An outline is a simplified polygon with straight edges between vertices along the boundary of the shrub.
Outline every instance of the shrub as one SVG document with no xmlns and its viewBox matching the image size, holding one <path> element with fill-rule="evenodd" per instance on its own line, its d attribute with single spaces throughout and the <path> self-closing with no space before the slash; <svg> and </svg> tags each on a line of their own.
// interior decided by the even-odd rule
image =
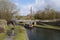
<svg viewBox="0 0 60 40">
<path fill-rule="evenodd" d="M 4 28 L 0 27 L 0 33 L 3 33 L 4 32 Z"/>
</svg>

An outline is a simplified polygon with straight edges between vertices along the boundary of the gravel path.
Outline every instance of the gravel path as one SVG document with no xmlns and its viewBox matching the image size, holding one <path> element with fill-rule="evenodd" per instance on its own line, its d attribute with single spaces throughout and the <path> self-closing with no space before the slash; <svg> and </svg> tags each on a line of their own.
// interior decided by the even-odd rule
<svg viewBox="0 0 60 40">
<path fill-rule="evenodd" d="M 4 40 L 13 40 L 14 36 L 10 36 L 12 37 L 7 36 Z"/>
</svg>

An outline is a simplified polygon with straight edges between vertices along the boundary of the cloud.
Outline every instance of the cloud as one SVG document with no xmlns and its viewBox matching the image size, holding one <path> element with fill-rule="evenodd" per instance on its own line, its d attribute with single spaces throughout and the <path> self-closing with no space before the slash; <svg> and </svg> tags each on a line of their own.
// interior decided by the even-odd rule
<svg viewBox="0 0 60 40">
<path fill-rule="evenodd" d="M 20 10 L 21 15 L 26 15 L 30 13 L 30 9 L 32 6 L 33 11 L 41 10 L 45 8 L 47 5 L 47 4 L 51 5 L 51 7 L 58 10 L 59 8 L 60 10 L 60 0 L 35 0 L 35 3 L 34 3 L 27 5 L 22 5 L 17 2 L 17 0 L 16 1 L 16 3 L 15 4 L 19 6 L 21 10 L 21 12 Z M 32 0 L 32 1 L 33 1 L 34 0 Z"/>
<path fill-rule="evenodd" d="M 51 0 L 51 2 L 53 2 L 55 6 L 60 7 L 60 0 Z"/>
<path fill-rule="evenodd" d="M 19 6 L 19 0 L 12 0 L 14 1 L 10 0 L 14 3 L 15 3 L 16 6 Z"/>
<path fill-rule="evenodd" d="M 44 8 L 46 4 L 45 0 L 36 0 L 36 1 L 33 7 L 34 7 L 35 10 L 42 9 Z"/>
<path fill-rule="evenodd" d="M 20 0 L 13 0 L 14 2 L 18 2 Z"/>
<path fill-rule="evenodd" d="M 36 0 L 36 4 L 39 4 L 40 5 L 45 3 L 45 0 Z"/>
<path fill-rule="evenodd" d="M 39 9 L 43 9 L 43 8 L 45 5 L 45 1 L 43 0 L 35 0 L 35 3 L 27 5 L 23 5 L 23 7 L 21 4 L 21 12 L 23 16 L 25 14 L 26 15 L 30 13 L 30 9 L 32 6 L 33 11 L 37 11 Z"/>
<path fill-rule="evenodd" d="M 19 6 L 19 3 L 17 2 L 15 2 L 15 5 Z"/>
<path fill-rule="evenodd" d="M 47 0 L 47 4 L 48 4 L 54 9 L 58 11 L 60 10 L 60 0 Z"/>
<path fill-rule="evenodd" d="M 26 15 L 30 13 L 30 5 L 28 6 L 21 6 L 21 10 L 20 11 L 21 15 Z"/>
</svg>

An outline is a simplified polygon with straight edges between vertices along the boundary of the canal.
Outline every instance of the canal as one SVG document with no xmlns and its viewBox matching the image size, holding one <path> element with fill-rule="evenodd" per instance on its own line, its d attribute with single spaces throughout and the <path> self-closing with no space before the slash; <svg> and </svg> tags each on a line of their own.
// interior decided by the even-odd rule
<svg viewBox="0 0 60 40">
<path fill-rule="evenodd" d="M 28 37 L 29 37 L 29 40 L 60 40 L 60 31 L 56 30 L 49 29 L 39 28 L 35 28 L 34 26 L 34 28 L 30 30 L 31 29 L 26 29 Z"/>
</svg>

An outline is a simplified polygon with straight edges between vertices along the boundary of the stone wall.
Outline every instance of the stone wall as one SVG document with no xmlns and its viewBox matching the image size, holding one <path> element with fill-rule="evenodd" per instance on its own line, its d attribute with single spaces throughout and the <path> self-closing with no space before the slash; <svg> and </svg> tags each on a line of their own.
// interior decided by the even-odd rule
<svg viewBox="0 0 60 40">
<path fill-rule="evenodd" d="M 7 25 L 7 21 L 2 19 L 0 19 L 0 27 L 4 28 L 4 30 Z"/>
</svg>

